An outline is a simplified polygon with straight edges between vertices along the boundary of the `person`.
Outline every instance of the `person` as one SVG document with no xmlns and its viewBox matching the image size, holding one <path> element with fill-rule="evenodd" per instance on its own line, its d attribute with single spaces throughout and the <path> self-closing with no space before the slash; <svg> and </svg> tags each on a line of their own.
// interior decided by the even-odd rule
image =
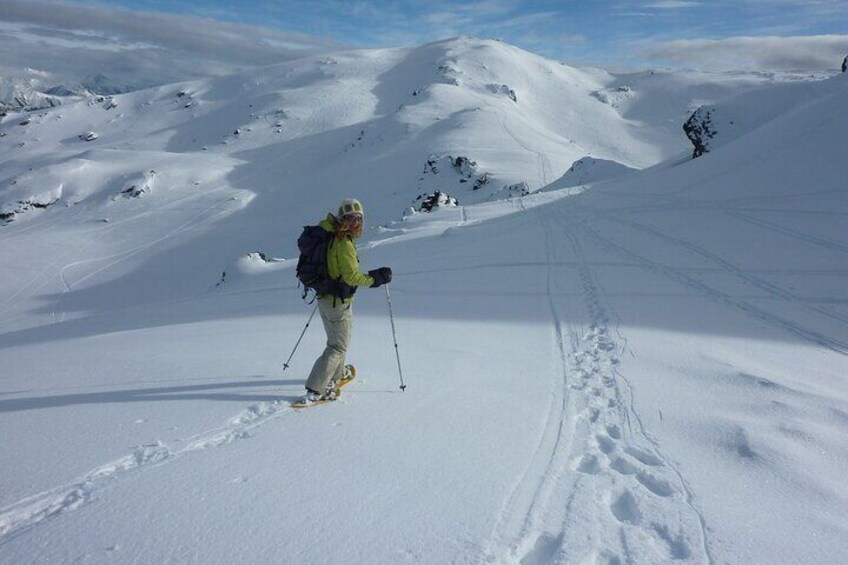
<svg viewBox="0 0 848 565">
<path fill-rule="evenodd" d="M 362 235 L 364 223 L 364 209 L 357 199 L 345 199 L 340 206 L 336 217 L 331 213 L 318 225 L 334 235 L 327 249 L 327 269 L 330 278 L 339 282 L 337 292 L 333 294 L 318 294 L 318 307 L 327 336 L 326 348 L 315 362 L 306 383 L 306 393 L 303 402 L 308 403 L 335 398 L 336 386 L 344 376 L 346 355 L 351 336 L 353 316 L 353 300 L 357 287 L 366 286 L 375 288 L 389 283 L 393 277 L 390 267 L 383 267 L 364 273 L 359 270 L 359 263 L 355 242 Z"/>
<path fill-rule="evenodd" d="M 841 68 L 843 74 L 844 73 L 847 71 L 848 71 L 848 56 L 846 56 L 843 60 Z"/>
</svg>

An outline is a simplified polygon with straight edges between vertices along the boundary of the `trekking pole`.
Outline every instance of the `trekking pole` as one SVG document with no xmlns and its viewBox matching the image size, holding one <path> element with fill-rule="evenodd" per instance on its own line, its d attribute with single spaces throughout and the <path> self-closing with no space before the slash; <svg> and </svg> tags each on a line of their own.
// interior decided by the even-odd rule
<svg viewBox="0 0 848 565">
<path fill-rule="evenodd" d="M 406 386 L 403 380 L 401 365 L 397 341 L 391 301 L 389 287 L 386 283 L 385 288 L 392 330 L 394 344 L 399 372 L 400 382 L 400 389 L 405 392 Z"/>
<path fill-rule="evenodd" d="M 287 361 L 284 363 L 283 370 L 284 371 L 289 367 L 289 363 L 294 355 L 295 351 L 296 351 L 310 324 L 314 315 L 318 308 L 318 304 L 317 303 L 311 314 L 299 338 L 296 343 L 292 352 Z"/>
</svg>

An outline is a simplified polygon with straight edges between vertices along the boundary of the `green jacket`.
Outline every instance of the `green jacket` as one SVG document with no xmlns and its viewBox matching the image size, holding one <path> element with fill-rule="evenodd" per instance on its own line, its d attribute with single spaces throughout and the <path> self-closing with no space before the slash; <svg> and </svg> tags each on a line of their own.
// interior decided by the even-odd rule
<svg viewBox="0 0 848 565">
<path fill-rule="evenodd" d="M 327 259 L 328 275 L 333 279 L 338 279 L 350 286 L 371 286 L 375 282 L 373 277 L 359 271 L 359 262 L 355 243 L 350 237 L 342 239 L 334 238 L 328 250 Z M 329 232 L 334 232 L 334 217 L 329 213 L 326 218 L 319 223 L 320 227 Z M 344 304 L 351 302 L 353 297 L 343 300 Z"/>
</svg>

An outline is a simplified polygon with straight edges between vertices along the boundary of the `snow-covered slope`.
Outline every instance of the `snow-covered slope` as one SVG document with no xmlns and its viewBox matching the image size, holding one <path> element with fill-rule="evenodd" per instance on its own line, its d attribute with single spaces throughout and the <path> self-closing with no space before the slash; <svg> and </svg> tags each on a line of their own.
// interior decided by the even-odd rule
<svg viewBox="0 0 848 565">
<path fill-rule="evenodd" d="M 577 159 L 589 154 L 633 166 L 651 165 L 662 157 L 654 147 L 642 141 L 637 130 L 613 109 L 590 95 L 611 78 L 606 73 L 579 71 L 497 42 L 455 40 L 413 49 L 362 51 L 313 58 L 239 75 L 113 97 L 105 103 L 78 106 L 36 115 L 26 127 L 7 129 L 9 144 L 26 143 L 26 163 L 31 164 L 42 150 L 63 161 L 71 153 L 80 153 L 80 143 L 71 143 L 75 135 L 93 131 L 100 136 L 91 146 L 118 149 L 239 155 L 249 162 L 262 162 L 267 176 L 261 180 L 283 186 L 274 192 L 289 198 L 301 198 L 344 170 L 351 179 L 351 190 L 388 199 L 382 186 L 393 186 L 398 197 L 391 198 L 390 218 L 421 193 L 435 188 L 462 192 L 465 200 L 487 200 L 508 185 L 525 182 L 532 191 L 556 179 Z M 477 164 L 470 170 L 433 172 L 427 160 L 464 157 Z M 467 189 L 488 172 L 486 185 L 476 191 Z M 65 154 L 55 155 L 55 146 L 66 148 Z"/>
<path fill-rule="evenodd" d="M 681 128 L 682 124 L 700 107 L 707 106 L 746 94 L 748 100 L 753 102 L 750 108 L 754 114 L 759 114 L 762 107 L 778 109 L 780 105 L 774 103 L 774 87 L 792 89 L 792 85 L 802 85 L 832 77 L 831 73 L 816 72 L 804 73 L 782 72 L 714 72 L 683 70 L 652 70 L 632 73 L 617 73 L 606 88 L 593 94 L 600 100 L 617 108 L 624 117 L 640 126 L 642 133 L 651 144 L 663 148 L 665 158 L 675 153 L 686 138 Z M 765 96 L 771 101 L 758 107 L 756 101 Z"/>
<path fill-rule="evenodd" d="M 0 81 L 0 114 L 4 115 L 10 112 L 19 112 L 30 109 L 50 108 L 64 103 L 64 96 L 56 96 L 47 93 L 37 79 L 29 77 L 11 79 L 3 77 Z M 62 95 L 74 96 L 75 93 L 62 91 Z"/>
<path fill-rule="evenodd" d="M 698 108 L 684 125 L 684 129 L 695 147 L 697 156 L 737 139 L 783 115 L 804 107 L 808 103 L 816 100 L 821 94 L 821 87 L 819 82 L 795 82 L 782 84 L 769 90 L 768 100 L 765 104 L 759 91 L 749 92 L 719 106 L 705 105 Z M 830 81 L 831 86 L 837 90 L 840 86 L 838 82 Z"/>
<path fill-rule="evenodd" d="M 695 161 L 677 122 L 674 150 L 665 112 L 635 85 L 629 106 L 599 92 L 627 94 L 606 72 L 573 70 L 497 42 L 462 39 L 411 49 L 339 53 L 211 81 L 190 82 L 35 114 L 26 126 L 3 120 L 1 197 L 13 219 L 0 229 L 0 425 L 4 429 L 0 509 L 0 562 L 311 563 L 665 563 L 840 563 L 848 559 L 846 508 L 848 321 L 844 167 L 845 77 L 807 84 L 804 105 L 785 105 L 781 88 L 758 84 L 760 104 L 770 117 Z M 337 403 L 296 413 L 290 407 L 324 341 L 320 329 L 309 329 L 287 372 L 281 368 L 309 318 L 292 274 L 295 236 L 348 195 L 363 199 L 369 228 L 360 245 L 363 269 L 393 266 L 392 300 L 407 391 L 401 394 L 384 290 L 363 289 L 357 298 L 351 357 L 361 376 Z M 502 201 L 503 188 L 524 182 L 531 191 L 556 183 L 576 159 L 587 156 L 647 170 Z M 460 206 L 399 218 L 418 194 L 439 188 L 459 198 Z"/>
<path fill-rule="evenodd" d="M 439 189 L 459 192 L 466 202 L 500 197 L 505 187 L 524 182 L 532 192 L 561 176 L 578 159 L 586 156 L 641 168 L 688 148 L 680 125 L 695 107 L 734 92 L 776 81 L 753 75 L 726 78 L 722 89 L 698 74 L 687 82 L 663 76 L 631 77 L 630 84 L 645 85 L 645 93 L 623 85 L 625 101 L 616 101 L 603 87 L 623 81 L 601 71 L 575 69 L 543 59 L 500 42 L 459 39 L 411 49 L 360 51 L 315 57 L 227 77 L 109 97 L 95 97 L 83 103 L 48 111 L 9 116 L 3 121 L 4 145 L 10 148 L 3 176 L 12 183 L 25 167 L 44 167 L 91 148 L 178 153 L 183 156 L 206 152 L 262 163 L 268 184 L 285 184 L 273 191 L 288 198 L 313 194 L 321 172 L 334 179 L 340 170 L 363 172 L 353 176 L 352 190 L 368 192 L 373 186 L 385 201 L 384 184 L 395 188 L 385 217 L 396 218 L 399 210 L 421 193 Z M 463 157 L 474 166 L 460 170 L 449 163 Z M 82 144 L 78 136 L 94 132 L 98 139 Z M 445 164 L 436 174 L 428 163 L 432 158 Z M 143 170 L 155 169 L 155 156 L 149 156 Z M 693 98 L 694 88 L 704 87 L 705 97 Z M 16 194 L 3 194 L 6 208 Z M 297 181 L 305 176 L 309 186 Z M 383 178 L 372 178 L 377 169 Z"/>
<path fill-rule="evenodd" d="M 641 131 L 592 94 L 612 77 L 600 71 L 579 71 L 498 42 L 458 39 L 411 49 L 360 51 L 311 58 L 227 77 L 156 88 L 23 115 L 9 114 L 0 125 L 2 170 L 0 174 L 0 212 L 4 221 L 22 225 L 34 218 L 66 227 L 68 217 L 89 223 L 91 228 L 49 246 L 50 252 L 30 259 L 30 271 L 9 278 L 10 295 L 27 285 L 33 274 L 60 258 L 122 257 L 118 264 L 102 270 L 100 276 L 117 277 L 124 269 L 149 268 L 148 277 L 177 268 L 188 285 L 175 285 L 168 291 L 171 298 L 184 297 L 218 279 L 225 265 L 244 252 L 266 249 L 279 238 L 282 224 L 290 235 L 309 218 L 318 217 L 345 195 L 355 194 L 369 203 L 369 220 L 375 224 L 398 219 L 410 205 L 420 206 L 422 196 L 440 190 L 465 204 L 520 195 L 540 188 L 559 178 L 576 160 L 587 155 L 640 167 L 656 162 L 665 151 L 640 140 Z M 247 208 L 231 225 L 221 225 L 193 250 L 162 263 L 162 253 L 147 261 L 142 250 L 128 255 L 123 243 L 114 246 L 107 234 L 126 231 L 125 224 L 143 223 L 144 241 L 168 239 L 208 217 L 221 218 L 258 195 L 257 206 Z M 114 305 L 147 300 L 137 292 L 116 291 Z M 62 295 L 76 284 L 70 267 L 65 281 L 46 284 Z M 23 296 L 6 305 L 10 311 L 33 309 Z M 113 299 L 100 295 L 99 306 Z M 40 323 L 30 315 L 22 323 Z M 281 251 L 291 257 L 292 244 Z M 144 198 L 125 198 L 134 192 Z"/>
</svg>

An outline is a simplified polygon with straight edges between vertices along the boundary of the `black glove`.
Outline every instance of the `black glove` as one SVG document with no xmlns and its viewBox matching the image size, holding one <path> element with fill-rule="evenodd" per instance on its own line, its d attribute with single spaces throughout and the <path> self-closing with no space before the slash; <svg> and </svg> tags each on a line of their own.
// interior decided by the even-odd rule
<svg viewBox="0 0 848 565">
<path fill-rule="evenodd" d="M 392 272 L 391 268 L 387 267 L 381 267 L 374 270 L 369 271 L 368 274 L 370 276 L 374 279 L 374 284 L 371 285 L 372 288 L 375 288 L 391 282 L 392 278 Z"/>
</svg>

